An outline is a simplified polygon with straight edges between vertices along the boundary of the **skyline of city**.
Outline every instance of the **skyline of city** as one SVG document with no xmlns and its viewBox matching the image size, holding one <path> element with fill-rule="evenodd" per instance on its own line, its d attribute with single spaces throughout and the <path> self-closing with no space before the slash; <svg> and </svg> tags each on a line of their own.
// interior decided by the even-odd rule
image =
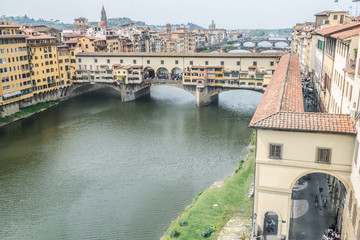
<svg viewBox="0 0 360 240">
<path fill-rule="evenodd" d="M 281 28 L 288 28 L 305 19 L 310 22 L 314 17 L 314 13 L 326 10 L 335 10 L 338 8 L 345 10 L 349 10 L 351 15 L 359 15 L 360 9 L 358 3 L 352 3 L 352 0 L 340 0 L 338 4 L 331 0 L 323 0 L 312 2 L 309 0 L 293 2 L 290 6 L 288 1 L 284 0 L 267 1 L 263 0 L 258 0 L 257 8 L 254 9 L 253 5 L 247 4 L 245 5 L 243 0 L 239 1 L 227 0 L 223 0 L 224 11 L 220 11 L 215 7 L 218 2 L 213 0 L 192 2 L 188 0 L 184 0 L 181 5 L 172 1 L 157 0 L 153 1 L 134 0 L 131 5 L 126 5 L 122 2 L 107 0 L 100 1 L 96 0 L 85 1 L 81 0 L 75 2 L 67 0 L 62 1 L 62 4 L 56 4 L 57 11 L 52 11 L 53 4 L 49 4 L 49 1 L 39 0 L 31 3 L 24 1 L 17 2 L 5 0 L 0 3 L 1 9 L 6 9 L 0 15 L 11 16 L 22 16 L 26 15 L 31 18 L 42 18 L 46 20 L 59 20 L 65 23 L 73 23 L 75 17 L 85 17 L 92 21 L 99 21 L 100 17 L 98 9 L 103 5 L 107 11 L 108 18 L 124 17 L 128 17 L 135 21 L 143 21 L 149 25 L 165 25 L 166 23 L 177 24 L 184 24 L 191 22 L 201 26 L 207 28 L 211 21 L 214 20 L 218 28 L 233 29 L 247 29 L 262 28 L 266 29 Z M 180 14 L 176 14 L 172 11 L 166 11 L 175 7 Z M 254 12 L 262 17 L 255 17 Z M 142 6 L 142 8 L 135 8 L 132 6 Z M 296 12 L 292 11 L 294 9 L 298 10 Z M 70 4 L 74 7 L 69 8 Z M 82 6 L 90 6 L 85 8 Z M 268 11 L 271 7 L 272 11 Z"/>
</svg>

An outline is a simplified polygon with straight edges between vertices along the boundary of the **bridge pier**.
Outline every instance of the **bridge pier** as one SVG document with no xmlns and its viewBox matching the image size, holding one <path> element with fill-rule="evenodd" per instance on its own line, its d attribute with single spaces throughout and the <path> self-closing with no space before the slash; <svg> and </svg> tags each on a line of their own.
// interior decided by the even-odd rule
<svg viewBox="0 0 360 240">
<path fill-rule="evenodd" d="M 150 95 L 150 85 L 144 84 L 133 84 L 131 85 L 121 84 L 120 87 L 121 98 L 122 102 L 127 102 L 134 101 L 140 98 L 145 96 Z"/>
<path fill-rule="evenodd" d="M 218 90 L 214 87 L 205 86 L 204 88 L 197 88 L 195 93 L 196 101 L 196 105 L 199 106 L 199 107 L 208 105 L 212 103 L 218 102 Z"/>
</svg>

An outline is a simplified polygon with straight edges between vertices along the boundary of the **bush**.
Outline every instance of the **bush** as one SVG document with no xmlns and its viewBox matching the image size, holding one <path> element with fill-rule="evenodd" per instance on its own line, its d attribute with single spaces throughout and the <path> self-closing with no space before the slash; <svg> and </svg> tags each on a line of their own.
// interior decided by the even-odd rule
<svg viewBox="0 0 360 240">
<path fill-rule="evenodd" d="M 173 230 L 170 235 L 171 238 L 175 238 L 179 236 L 180 234 L 178 231 L 174 230 Z"/>
</svg>

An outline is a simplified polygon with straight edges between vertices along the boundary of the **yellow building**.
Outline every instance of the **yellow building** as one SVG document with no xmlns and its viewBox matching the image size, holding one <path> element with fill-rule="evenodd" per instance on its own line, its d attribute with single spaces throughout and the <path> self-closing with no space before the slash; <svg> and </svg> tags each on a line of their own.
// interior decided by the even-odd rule
<svg viewBox="0 0 360 240">
<path fill-rule="evenodd" d="M 316 28 L 320 28 L 321 27 L 322 29 L 327 27 L 340 25 L 345 24 L 347 24 L 351 22 L 351 18 L 349 12 L 347 11 L 325 11 L 315 14 L 316 19 L 315 20 L 315 26 Z"/>
<path fill-rule="evenodd" d="M 58 89 L 62 88 L 61 81 L 59 77 L 58 55 L 56 42 L 56 38 L 48 35 L 34 33 L 34 34 L 28 36 L 27 40 L 29 51 L 29 55 L 31 70 L 31 74 L 33 89 L 34 96 L 36 100 L 38 96 L 40 100 L 48 100 L 54 97 L 59 93 Z"/>
<path fill-rule="evenodd" d="M 106 42 L 107 48 L 107 52 L 120 52 L 120 43 L 118 37 L 119 39 L 119 35 L 106 35 Z"/>
<path fill-rule="evenodd" d="M 117 64 L 113 65 L 113 70 L 114 80 L 118 81 L 119 83 L 130 84 L 139 84 L 143 82 L 143 75 L 142 66 L 138 65 L 132 65 L 134 66 L 129 65 L 125 66 L 121 66 L 120 64 Z"/>
<path fill-rule="evenodd" d="M 76 52 L 106 52 L 107 50 L 107 46 L 106 41 L 107 40 L 96 37 L 88 36 L 83 36 L 85 37 L 80 37 L 77 43 L 77 48 Z"/>
<path fill-rule="evenodd" d="M 196 33 L 185 30 L 187 29 L 181 28 L 179 28 L 175 31 L 171 32 L 171 40 L 176 41 L 177 45 L 177 46 L 176 52 L 187 53 L 191 53 L 195 52 L 196 49 L 195 44 L 195 39 Z"/>
<path fill-rule="evenodd" d="M 58 51 L 58 64 L 59 72 L 60 86 L 63 87 L 67 87 L 71 85 L 73 80 L 75 79 L 76 61 L 75 55 L 74 53 L 74 49 L 70 49 L 69 46 L 65 45 L 60 45 L 57 47 Z"/>
<path fill-rule="evenodd" d="M 26 36 L 21 33 L 18 25 L 15 25 L 11 22 L 0 22 L 0 74 L 1 78 L 0 87 L 0 117 L 7 116 L 19 111 L 19 108 L 30 102 L 31 103 L 32 94 L 29 65 L 27 53 Z"/>
</svg>

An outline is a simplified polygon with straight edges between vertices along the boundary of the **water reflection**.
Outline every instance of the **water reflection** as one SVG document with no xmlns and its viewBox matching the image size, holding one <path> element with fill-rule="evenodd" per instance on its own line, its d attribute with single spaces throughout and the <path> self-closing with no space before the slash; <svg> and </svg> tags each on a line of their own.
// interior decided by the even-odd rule
<svg viewBox="0 0 360 240">
<path fill-rule="evenodd" d="M 244 157 L 251 130 L 247 127 L 261 95 L 255 92 L 241 91 L 232 91 L 220 94 L 219 106 L 196 107 L 194 96 L 180 89 L 168 87 L 153 87 L 150 98 L 134 102 L 121 103 L 119 94 L 111 89 L 104 89 L 69 100 L 37 115 L 14 123 L 0 129 L 0 204 L 1 208 L 0 227 L 0 239 L 159 239 L 172 220 L 176 218 L 198 193 L 216 181 L 223 179 L 234 171 L 239 159 Z"/>
</svg>

